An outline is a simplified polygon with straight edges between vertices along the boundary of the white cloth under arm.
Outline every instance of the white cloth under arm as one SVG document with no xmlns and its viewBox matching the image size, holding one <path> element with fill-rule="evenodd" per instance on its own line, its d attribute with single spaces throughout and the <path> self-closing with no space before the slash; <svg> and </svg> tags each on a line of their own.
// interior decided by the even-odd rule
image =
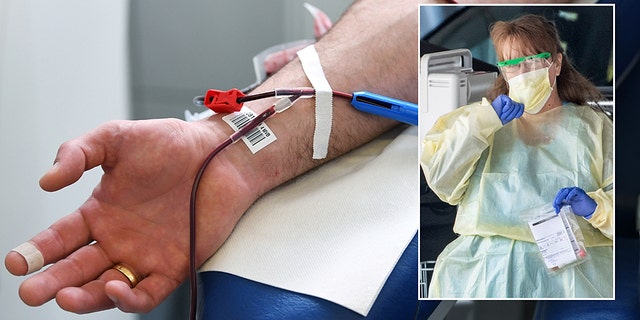
<svg viewBox="0 0 640 320">
<path fill-rule="evenodd" d="M 418 228 L 419 196 L 419 170 L 417 162 L 417 127 L 395 130 L 272 191 L 256 202 L 245 214 L 223 246 L 203 266 L 201 271 L 221 271 L 277 287 L 322 298 L 350 309 L 362 315 L 367 314 L 392 270 Z"/>
</svg>

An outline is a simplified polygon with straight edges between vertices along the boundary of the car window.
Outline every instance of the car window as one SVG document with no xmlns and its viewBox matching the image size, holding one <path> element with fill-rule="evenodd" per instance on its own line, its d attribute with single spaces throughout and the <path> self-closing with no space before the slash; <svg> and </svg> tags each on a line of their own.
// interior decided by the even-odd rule
<svg viewBox="0 0 640 320">
<path fill-rule="evenodd" d="M 468 48 L 472 53 L 473 57 L 493 65 L 497 62 L 495 51 L 489 36 L 489 27 L 494 21 L 503 20 L 509 20 L 524 14 L 529 13 L 542 15 L 554 21 L 559 32 L 567 54 L 572 60 L 577 69 L 597 86 L 611 86 L 613 77 L 613 11 L 612 6 L 474 6 L 458 11 L 425 36 L 425 40 L 429 43 L 449 49 Z"/>
</svg>

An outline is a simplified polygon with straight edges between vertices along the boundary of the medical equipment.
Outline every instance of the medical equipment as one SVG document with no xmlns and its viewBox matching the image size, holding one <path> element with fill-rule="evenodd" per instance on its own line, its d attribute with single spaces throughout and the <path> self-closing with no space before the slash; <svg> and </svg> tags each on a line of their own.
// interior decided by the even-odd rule
<svg viewBox="0 0 640 320">
<path fill-rule="evenodd" d="M 367 92 L 361 91 L 352 93 L 352 97 L 351 103 L 355 108 L 361 111 L 381 116 L 416 126 L 418 125 L 418 110 L 417 105 L 404 101 L 383 96 Z"/>
<path fill-rule="evenodd" d="M 471 50 L 466 49 L 451 50 L 426 54 L 421 57 L 420 64 L 420 75 L 419 96 L 420 114 L 419 137 L 423 137 L 439 117 L 459 107 L 473 102 L 480 101 L 497 77 L 497 72 L 478 72 L 473 70 Z"/>
<path fill-rule="evenodd" d="M 333 96 L 346 99 L 350 99 L 353 107 L 360 111 L 403 122 L 412 125 L 418 125 L 418 106 L 412 103 L 364 91 L 359 91 L 351 94 L 333 90 Z M 245 95 L 241 90 L 233 89 L 226 91 L 215 90 L 213 89 L 208 90 L 205 96 L 198 96 L 194 98 L 194 104 L 200 106 L 204 106 L 218 113 L 226 113 L 239 111 L 244 102 L 273 97 L 287 96 L 298 94 L 302 98 L 315 96 L 315 90 L 311 88 L 283 88 L 267 92 L 255 94 Z"/>
<path fill-rule="evenodd" d="M 196 203 L 198 187 L 205 170 L 214 157 L 227 147 L 232 144 L 251 131 L 274 114 L 284 111 L 294 104 L 297 99 L 301 97 L 301 93 L 295 93 L 287 97 L 282 98 L 270 107 L 262 112 L 239 130 L 235 132 L 213 150 L 204 161 L 199 170 L 194 180 L 191 193 L 190 202 L 190 280 L 191 292 L 190 319 L 196 319 L 197 309 L 197 273 L 196 250 Z M 218 104 L 224 109 L 238 102 L 233 99 L 227 99 Z M 230 94 L 222 96 L 226 98 L 232 97 L 238 92 L 234 91 Z M 261 97 L 252 96 L 253 100 Z"/>
</svg>

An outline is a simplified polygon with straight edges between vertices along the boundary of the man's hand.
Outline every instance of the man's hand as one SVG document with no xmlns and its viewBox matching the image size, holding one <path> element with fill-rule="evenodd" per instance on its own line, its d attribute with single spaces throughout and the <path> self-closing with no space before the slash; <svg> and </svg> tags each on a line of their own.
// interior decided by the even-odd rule
<svg viewBox="0 0 640 320">
<path fill-rule="evenodd" d="M 215 117 L 191 124 L 176 120 L 156 120 L 109 123 L 84 136 L 66 143 L 60 148 L 55 165 L 41 180 L 41 186 L 48 191 L 58 190 L 77 181 L 85 170 L 101 165 L 105 174 L 90 198 L 76 211 L 61 219 L 30 241 L 43 254 L 45 264 L 54 264 L 45 271 L 26 280 L 20 287 L 20 296 L 28 305 L 40 305 L 55 297 L 62 308 L 79 314 L 116 307 L 128 312 L 147 312 L 160 303 L 188 274 L 189 219 L 188 214 L 190 190 L 196 173 L 208 153 L 232 131 Z M 396 125 L 395 121 L 359 112 L 345 99 L 335 99 L 333 106 L 332 129 L 327 159 L 312 160 L 315 107 L 312 100 L 304 99 L 290 109 L 268 120 L 268 124 L 279 140 L 253 155 L 241 144 L 232 145 L 214 159 L 201 182 L 198 197 L 197 264 L 201 264 L 221 246 L 241 216 L 258 197 L 279 185 L 369 141 Z M 395 1 L 372 0 L 355 2 L 336 25 L 316 45 L 325 74 L 332 87 L 345 92 L 364 90 L 408 101 L 417 102 L 417 55 L 417 2 L 413 0 Z M 304 74 L 297 58 L 267 80 L 255 92 L 259 92 L 286 87 L 307 87 L 311 85 Z M 5 259 L 6 268 L 13 274 L 24 275 L 28 269 L 25 259 L 18 252 L 10 252 Z M 125 264 L 143 279 L 132 289 L 128 287 L 128 279 L 112 267 L 119 263 Z M 266 105 L 257 102 L 250 107 L 257 111 Z"/>
<path fill-rule="evenodd" d="M 157 305 L 187 277 L 189 265 L 189 197 L 195 174 L 203 160 L 210 151 L 202 146 L 213 147 L 226 137 L 221 133 L 212 131 L 204 122 L 188 123 L 178 120 L 112 121 L 85 135 L 64 144 L 60 147 L 53 168 L 40 179 L 41 188 L 48 191 L 58 190 L 77 181 L 84 171 L 100 165 L 104 171 L 102 179 L 86 202 L 78 209 L 30 240 L 42 254 L 46 264 L 53 264 L 48 269 L 25 280 L 19 288 L 20 298 L 29 305 L 40 305 L 55 297 L 62 309 L 78 313 L 86 313 L 116 307 L 128 312 L 147 312 Z M 228 236 L 241 215 L 258 196 L 242 175 L 248 170 L 240 170 L 233 152 L 226 154 L 222 153 L 207 170 L 200 186 L 198 202 L 198 218 L 197 261 L 198 265 L 215 252 Z M 12 251 L 5 257 L 5 265 L 12 274 L 23 275 L 27 272 L 27 264 L 22 255 Z M 130 289 L 128 279 L 111 267 L 118 263 L 125 263 L 142 279 L 136 287 Z"/>
</svg>

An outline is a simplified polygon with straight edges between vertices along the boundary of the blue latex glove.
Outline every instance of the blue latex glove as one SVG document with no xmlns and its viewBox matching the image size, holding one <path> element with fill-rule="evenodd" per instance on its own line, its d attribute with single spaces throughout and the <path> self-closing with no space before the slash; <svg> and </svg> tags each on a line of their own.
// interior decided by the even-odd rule
<svg viewBox="0 0 640 320">
<path fill-rule="evenodd" d="M 514 119 L 521 117 L 524 111 L 524 104 L 520 103 L 514 101 L 506 95 L 502 94 L 497 97 L 491 104 L 496 113 L 500 119 L 503 125 L 504 125 Z"/>
<path fill-rule="evenodd" d="M 594 199 L 588 196 L 583 189 L 576 187 L 571 187 L 567 188 L 562 188 L 557 194 L 554 200 L 554 207 L 557 214 L 563 205 L 570 205 L 574 213 L 575 214 L 583 217 L 589 220 L 595 211 L 597 204 Z"/>
</svg>

